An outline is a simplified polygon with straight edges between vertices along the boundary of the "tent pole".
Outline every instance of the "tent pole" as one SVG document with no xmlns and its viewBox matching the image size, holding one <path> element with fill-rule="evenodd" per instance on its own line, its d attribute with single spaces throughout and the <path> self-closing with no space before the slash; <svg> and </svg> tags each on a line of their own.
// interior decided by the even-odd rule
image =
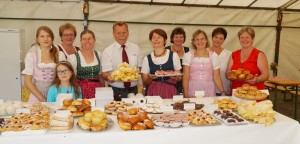
<svg viewBox="0 0 300 144">
<path fill-rule="evenodd" d="M 283 15 L 282 10 L 278 10 L 277 24 L 276 29 L 276 36 L 275 49 L 275 53 L 274 62 L 278 64 L 279 54 L 280 39 L 282 27 L 282 19 Z"/>
<path fill-rule="evenodd" d="M 83 9 L 82 9 L 84 17 L 83 23 L 84 27 L 84 30 L 87 30 L 88 29 L 88 25 L 89 19 L 88 21 L 89 11 L 89 0 L 84 0 Z"/>
</svg>

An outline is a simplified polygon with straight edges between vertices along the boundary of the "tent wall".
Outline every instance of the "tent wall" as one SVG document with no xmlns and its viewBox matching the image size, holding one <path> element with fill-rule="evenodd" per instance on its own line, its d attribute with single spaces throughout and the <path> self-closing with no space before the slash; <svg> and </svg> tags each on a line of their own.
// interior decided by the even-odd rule
<svg viewBox="0 0 300 144">
<path fill-rule="evenodd" d="M 186 31 L 187 36 L 185 45 L 191 47 L 191 37 L 194 31 L 200 28 L 207 32 L 210 39 L 211 33 L 214 28 L 221 26 L 225 28 L 228 32 L 228 36 L 224 44 L 224 48 L 234 51 L 240 48 L 237 33 L 243 25 L 252 25 L 256 32 L 254 46 L 263 51 L 267 55 L 268 61 L 273 63 L 275 51 L 276 24 L 277 14 L 276 10 L 231 9 L 219 8 L 193 7 L 168 6 L 131 4 L 103 3 L 90 2 L 89 24 L 89 28 L 96 33 L 96 49 L 101 51 L 107 46 L 114 41 L 112 34 L 112 26 L 114 21 L 127 21 L 129 24 L 129 29 L 130 35 L 129 40 L 139 45 L 145 54 L 147 54 L 152 51 L 151 45 L 149 41 L 148 35 L 151 30 L 155 28 L 162 28 L 170 35 L 172 29 L 178 26 L 183 27 Z M 23 60 L 26 52 L 35 40 L 35 33 L 37 28 L 42 25 L 49 26 L 56 35 L 54 41 L 56 44 L 60 42 L 58 31 L 59 26 L 67 22 L 74 24 L 77 28 L 78 35 L 75 41 L 76 45 L 80 46 L 79 37 L 80 33 L 83 29 L 83 25 L 82 2 L 54 2 L 32 1 L 0 1 L 0 28 L 14 28 L 19 29 L 23 32 L 22 37 L 22 58 Z M 297 33 L 293 30 L 283 29 L 283 35 L 287 35 L 281 37 L 281 44 L 280 48 L 284 46 L 287 49 L 296 46 L 289 43 L 286 38 L 292 37 L 291 33 Z M 287 56 L 279 55 L 280 63 Z M 279 72 L 283 75 L 291 75 L 283 71 Z M 292 78 L 298 78 L 296 72 Z M 288 20 L 293 22 L 293 17 Z M 283 45 L 286 41 L 290 44 Z M 289 63 L 294 63 L 292 59 Z M 170 44 L 169 39 L 167 45 Z"/>
<path fill-rule="evenodd" d="M 289 78 L 293 79 L 300 80 L 300 65 L 299 61 L 300 53 L 300 43 L 299 39 L 300 27 L 300 13 L 298 12 L 287 12 L 283 13 L 283 21 L 282 25 L 284 28 L 282 29 L 280 46 L 279 57 L 279 68 L 278 75 L 282 75 Z"/>
</svg>

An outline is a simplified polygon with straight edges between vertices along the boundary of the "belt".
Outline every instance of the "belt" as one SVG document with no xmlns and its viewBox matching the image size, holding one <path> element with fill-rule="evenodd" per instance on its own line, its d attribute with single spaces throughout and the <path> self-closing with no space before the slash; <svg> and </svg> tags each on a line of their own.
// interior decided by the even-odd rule
<svg viewBox="0 0 300 144">
<path fill-rule="evenodd" d="M 98 79 L 78 79 L 79 81 L 83 81 L 96 82 L 100 82 L 100 80 Z"/>
</svg>

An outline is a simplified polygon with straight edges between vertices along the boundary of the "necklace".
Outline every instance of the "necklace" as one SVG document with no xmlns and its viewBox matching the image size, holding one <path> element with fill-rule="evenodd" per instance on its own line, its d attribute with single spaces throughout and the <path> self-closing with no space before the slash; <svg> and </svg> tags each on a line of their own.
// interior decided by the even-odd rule
<svg viewBox="0 0 300 144">
<path fill-rule="evenodd" d="M 164 55 L 166 51 L 166 49 L 164 49 L 164 51 L 159 55 L 155 54 L 155 51 L 154 53 L 155 58 L 156 57 L 160 57 Z"/>
</svg>

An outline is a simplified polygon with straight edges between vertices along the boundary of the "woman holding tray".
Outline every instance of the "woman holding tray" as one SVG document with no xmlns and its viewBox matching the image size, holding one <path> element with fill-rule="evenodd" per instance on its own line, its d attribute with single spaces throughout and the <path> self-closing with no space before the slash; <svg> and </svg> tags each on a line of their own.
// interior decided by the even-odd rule
<svg viewBox="0 0 300 144">
<path fill-rule="evenodd" d="M 244 84 L 247 83 L 251 85 L 255 86 L 259 89 L 265 89 L 264 81 L 265 81 L 269 78 L 268 63 L 267 59 L 264 53 L 261 51 L 253 47 L 253 44 L 255 36 L 255 32 L 253 28 L 249 27 L 244 27 L 238 32 L 239 42 L 240 40 L 241 49 L 238 50 L 232 53 L 232 55 L 229 59 L 229 60 L 226 73 L 228 78 L 232 70 L 236 70 L 240 68 L 242 68 L 246 70 L 249 70 L 252 75 L 254 76 L 253 79 L 248 80 L 244 81 L 238 80 L 232 80 L 231 90 L 232 89 L 237 89 L 235 88 L 240 87 Z"/>
<path fill-rule="evenodd" d="M 162 70 L 167 71 L 173 71 L 176 73 L 180 73 L 181 66 L 180 64 L 180 60 L 177 54 L 167 49 L 165 49 L 166 39 L 167 41 L 167 35 L 165 31 L 161 29 L 153 29 L 149 34 L 149 39 L 151 42 L 152 46 L 154 50 L 151 54 L 147 55 L 144 59 L 141 72 L 142 74 L 142 79 L 144 84 L 147 88 L 146 93 L 146 95 L 153 96 L 158 95 L 162 97 L 164 99 L 171 98 L 178 93 L 176 87 L 176 82 L 181 80 L 181 76 L 163 77 L 161 77 L 155 76 L 155 72 L 158 71 Z"/>
</svg>

